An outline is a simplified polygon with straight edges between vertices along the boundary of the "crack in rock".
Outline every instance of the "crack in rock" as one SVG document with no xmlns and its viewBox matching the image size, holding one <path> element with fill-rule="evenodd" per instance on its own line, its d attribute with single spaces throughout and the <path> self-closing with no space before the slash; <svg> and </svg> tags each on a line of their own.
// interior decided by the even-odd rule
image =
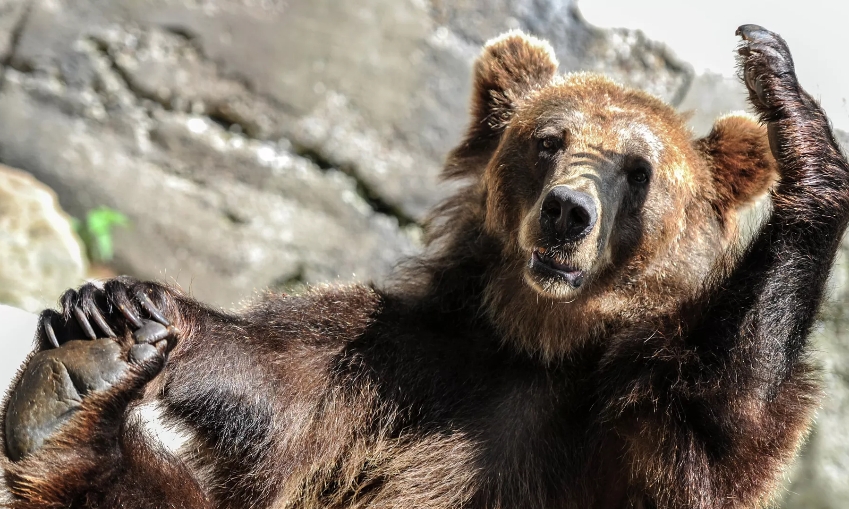
<svg viewBox="0 0 849 509">
<path fill-rule="evenodd" d="M 227 132 L 258 141 L 267 141 L 275 137 L 282 138 L 284 133 L 295 133 L 300 130 L 285 127 L 296 122 L 285 113 L 273 113 L 279 108 L 265 98 L 254 96 L 243 83 L 222 77 L 215 64 L 209 61 L 195 45 L 185 31 L 172 28 L 166 31 L 136 29 L 123 32 L 115 30 L 92 37 L 100 54 L 110 62 L 112 70 L 141 102 L 150 101 L 167 111 L 203 116 Z M 397 205 L 387 200 L 371 181 L 362 177 L 351 160 L 334 160 L 333 156 L 322 152 L 322 146 L 313 140 L 302 138 L 294 143 L 296 154 L 311 160 L 323 169 L 337 169 L 354 179 L 358 191 L 374 212 L 394 217 L 401 226 L 415 225 L 417 221 Z"/>
<path fill-rule="evenodd" d="M 0 17 L 5 18 L 7 23 L 12 20 L 7 43 L 4 45 L 7 47 L 0 52 L 0 64 L 4 68 L 12 65 L 18 45 L 31 13 L 33 0 L 25 0 L 24 2 L 14 3 L 10 6 L 6 6 L 5 10 L 0 12 Z M 0 80 L 2 80 L 2 75 L 0 75 Z"/>
</svg>

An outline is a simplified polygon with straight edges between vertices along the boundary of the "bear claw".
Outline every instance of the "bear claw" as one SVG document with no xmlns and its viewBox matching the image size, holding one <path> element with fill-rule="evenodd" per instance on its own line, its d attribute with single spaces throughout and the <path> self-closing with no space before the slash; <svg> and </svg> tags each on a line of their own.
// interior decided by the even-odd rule
<svg viewBox="0 0 849 509">
<path fill-rule="evenodd" d="M 48 347 L 58 348 L 65 342 L 75 339 L 85 339 L 92 340 L 102 337 L 117 339 L 122 328 L 129 328 L 141 342 L 155 342 L 172 335 L 176 332 L 169 320 L 148 294 L 147 290 L 156 291 L 156 287 L 122 278 L 108 281 L 101 288 L 91 283 L 85 285 L 78 290 L 71 289 L 64 293 L 61 299 L 62 313 L 46 310 L 41 317 L 41 332 Z"/>
<path fill-rule="evenodd" d="M 749 90 L 751 99 L 756 108 L 770 119 L 775 119 L 780 113 L 782 98 L 787 92 L 794 96 L 798 91 L 793 62 L 786 43 L 781 37 L 758 25 L 748 24 L 739 27 L 735 33 L 743 39 L 737 51 L 740 56 L 740 75 Z"/>
<path fill-rule="evenodd" d="M 737 28 L 735 35 L 740 36 L 745 40 L 752 40 L 758 38 L 763 34 L 769 34 L 769 31 L 763 27 L 755 24 L 744 24 Z"/>
<path fill-rule="evenodd" d="M 136 292 L 136 297 L 142 306 L 150 315 L 154 319 L 159 323 L 167 327 L 171 325 L 171 323 L 152 302 L 145 292 L 139 288 Z"/>
<path fill-rule="evenodd" d="M 59 348 L 60 346 L 54 330 L 51 324 L 51 318 L 49 314 L 42 313 L 41 321 L 42 329 L 46 335 L 51 345 L 55 348 Z"/>
<path fill-rule="evenodd" d="M 83 408 L 90 393 L 107 391 L 105 397 L 126 402 L 163 367 L 168 352 L 177 339 L 177 329 L 154 302 L 164 303 L 168 297 L 167 288 L 119 277 L 105 283 L 102 287 L 89 283 L 76 290 L 67 290 L 60 299 L 62 311 L 46 310 L 41 314 L 39 335 L 44 348 L 34 354 L 28 362 L 15 388 L 11 391 L 5 426 L 6 452 L 15 462 L 39 450 L 76 413 Z"/>
</svg>

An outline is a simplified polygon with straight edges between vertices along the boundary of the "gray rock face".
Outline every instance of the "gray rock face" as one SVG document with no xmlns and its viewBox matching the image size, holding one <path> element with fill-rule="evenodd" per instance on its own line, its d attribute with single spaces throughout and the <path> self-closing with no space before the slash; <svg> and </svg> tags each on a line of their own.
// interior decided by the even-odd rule
<svg viewBox="0 0 849 509">
<path fill-rule="evenodd" d="M 30 311 L 36 311 L 54 305 L 63 291 L 82 282 L 85 275 L 86 265 L 81 245 L 69 222 L 69 218 L 59 207 L 55 193 L 26 173 L 0 165 L 0 303 L 11 305 Z"/>
<path fill-rule="evenodd" d="M 564 70 L 599 69 L 672 100 L 681 97 L 691 76 L 688 68 L 638 32 L 594 30 L 581 19 L 572 2 L 499 1 L 485 7 L 476 2 L 294 0 L 289 2 L 88 0 L 71 2 L 5 0 L 0 6 L 0 56 L 5 54 L 0 96 L 0 160 L 27 169 L 56 190 L 64 207 L 77 217 L 97 206 L 113 207 L 130 217 L 133 228 L 116 233 L 116 264 L 119 271 L 145 278 L 175 278 L 201 299 L 229 307 L 258 290 L 333 279 L 381 279 L 403 255 L 416 251 L 418 226 L 428 210 L 448 189 L 436 184 L 443 154 L 458 140 L 466 122 L 470 66 L 485 40 L 516 26 L 553 40 Z"/>
<path fill-rule="evenodd" d="M 678 107 L 680 111 L 690 113 L 689 123 L 696 135 L 703 136 L 710 132 L 711 128 L 718 117 L 736 111 L 751 111 L 747 101 L 747 93 L 745 87 L 739 79 L 711 73 L 703 73 L 694 77 L 688 90 Z"/>
</svg>

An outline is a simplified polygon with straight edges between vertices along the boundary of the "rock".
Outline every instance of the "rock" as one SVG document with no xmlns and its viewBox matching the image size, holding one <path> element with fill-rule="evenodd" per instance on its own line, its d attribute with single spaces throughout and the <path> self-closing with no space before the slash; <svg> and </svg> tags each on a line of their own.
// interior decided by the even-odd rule
<svg viewBox="0 0 849 509">
<path fill-rule="evenodd" d="M 34 312 L 53 306 L 63 291 L 82 282 L 85 275 L 86 267 L 83 249 L 69 222 L 69 217 L 60 208 L 55 195 L 50 189 L 26 173 L 0 165 L 0 302 Z"/>
<path fill-rule="evenodd" d="M 640 31 L 624 29 L 602 30 L 590 25 L 583 19 L 574 1 L 564 0 L 542 2 L 531 0 L 496 0 L 484 3 L 467 0 L 449 2 L 433 2 L 435 15 L 453 35 L 468 43 L 477 51 L 486 40 L 508 29 L 517 28 L 540 36 L 549 41 L 557 54 L 562 71 L 588 70 L 602 73 L 629 85 L 646 90 L 676 105 L 687 91 L 692 75 L 691 67 L 679 60 L 662 44 L 651 41 Z"/>
<path fill-rule="evenodd" d="M 14 161 L 34 144 L 52 147 L 27 162 L 50 178 L 54 188 L 65 194 L 67 208 L 79 215 L 97 206 L 107 206 L 128 215 L 133 226 L 116 231 L 116 267 L 143 278 L 174 278 L 202 299 L 229 307 L 265 288 L 282 289 L 292 282 L 377 277 L 386 273 L 400 255 L 411 252 L 413 243 L 393 218 L 375 212 L 357 192 L 355 181 L 333 169 L 324 170 L 274 144 L 231 134 L 207 118 L 161 111 L 136 126 L 123 117 L 112 125 L 86 122 L 31 98 L 26 91 L 32 84 L 23 76 L 20 84 L 11 77 L 0 99 L 0 116 L 10 123 L 0 127 L 4 157 Z M 145 125 L 143 144 L 138 143 L 129 128 L 140 128 Z"/>
<path fill-rule="evenodd" d="M 751 111 L 747 98 L 746 88 L 740 80 L 735 77 L 729 77 L 707 72 L 695 76 L 689 89 L 678 106 L 678 110 L 690 114 L 689 124 L 696 135 L 701 136 L 708 134 L 716 119 L 721 116 L 736 111 Z"/>
<path fill-rule="evenodd" d="M 0 160 L 26 169 L 56 189 L 64 208 L 80 217 L 93 207 L 108 206 L 129 215 L 134 227 L 116 232 L 116 269 L 143 278 L 176 277 L 200 299 L 228 307 L 260 290 L 336 279 L 382 279 L 403 255 L 416 251 L 418 231 L 428 209 L 451 189 L 436 182 L 444 154 L 459 138 L 466 122 L 471 64 L 484 40 L 516 26 L 553 40 L 564 70 L 599 69 L 673 100 L 682 95 L 690 78 L 690 69 L 636 31 L 599 31 L 580 19 L 573 1 L 500 0 L 489 7 L 468 1 L 426 3 L 419 0 L 216 2 L 101 0 L 58 2 L 34 0 L 8 21 L 6 56 L 0 101 Z"/>
<path fill-rule="evenodd" d="M 22 27 L 22 23 L 28 13 L 29 4 L 28 0 L 0 0 L 0 61 L 6 62 L 10 56 L 12 50 L 16 44 Z"/>
</svg>

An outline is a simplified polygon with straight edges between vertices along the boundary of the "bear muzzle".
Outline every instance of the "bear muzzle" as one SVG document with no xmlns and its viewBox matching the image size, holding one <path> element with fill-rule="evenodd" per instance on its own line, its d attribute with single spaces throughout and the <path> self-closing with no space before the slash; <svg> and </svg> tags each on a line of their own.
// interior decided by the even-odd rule
<svg viewBox="0 0 849 509">
<path fill-rule="evenodd" d="M 553 240 L 554 245 L 574 243 L 585 237 L 593 230 L 598 217 L 596 205 L 592 197 L 587 193 L 573 189 L 564 185 L 558 185 L 551 189 L 543 201 L 540 212 L 540 225 L 542 233 Z"/>
</svg>

